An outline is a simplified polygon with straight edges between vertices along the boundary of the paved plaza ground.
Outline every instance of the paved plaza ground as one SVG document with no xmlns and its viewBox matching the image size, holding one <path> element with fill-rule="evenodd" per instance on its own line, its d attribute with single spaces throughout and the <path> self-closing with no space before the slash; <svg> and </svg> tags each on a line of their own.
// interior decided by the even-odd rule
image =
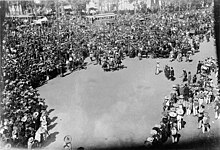
<svg viewBox="0 0 220 150">
<path fill-rule="evenodd" d="M 119 71 L 109 72 L 104 72 L 101 66 L 92 64 L 87 60 L 88 64 L 87 69 L 74 72 L 62 78 L 58 77 L 50 81 L 39 89 L 42 98 L 46 98 L 46 103 L 50 112 L 51 124 L 49 127 L 51 136 L 45 145 L 45 149 L 61 149 L 63 145 L 63 137 L 71 134 L 73 147 L 76 148 L 81 146 L 87 148 L 91 148 L 122 147 L 142 146 L 146 138 L 150 135 L 150 131 L 153 126 L 161 121 L 162 104 L 165 96 L 169 94 L 173 84 L 181 83 L 181 76 L 183 68 L 190 71 L 194 74 L 199 60 L 203 60 L 210 56 L 216 57 L 213 38 L 209 43 L 205 42 L 201 44 L 200 52 L 195 54 L 192 62 L 171 62 L 167 59 L 152 59 L 150 58 L 139 61 L 138 58 L 127 58 L 122 62 L 127 67 Z M 181 136 L 179 144 L 174 146 L 170 146 L 171 140 L 169 139 L 164 148 L 170 149 L 174 147 L 177 149 L 206 149 L 210 147 L 218 149 L 220 145 L 220 121 L 214 119 L 214 112 L 211 105 L 206 108 L 210 114 L 211 120 L 211 129 L 210 133 L 203 134 L 197 127 L 197 118 L 192 116 L 185 116 L 186 126 L 180 132 Z M 156 61 L 160 60 L 161 70 L 167 64 L 173 67 L 175 71 L 176 81 L 167 80 L 163 72 L 155 76 Z"/>
</svg>

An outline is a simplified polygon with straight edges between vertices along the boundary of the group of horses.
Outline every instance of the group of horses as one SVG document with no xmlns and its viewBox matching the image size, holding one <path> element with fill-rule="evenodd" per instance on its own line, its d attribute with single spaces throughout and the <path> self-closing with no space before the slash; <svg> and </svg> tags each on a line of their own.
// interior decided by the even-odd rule
<svg viewBox="0 0 220 150">
<path fill-rule="evenodd" d="M 102 67 L 104 70 L 105 71 L 114 71 L 119 69 L 122 68 L 122 57 L 118 54 L 114 55 L 116 56 L 111 55 L 107 56 L 105 56 L 103 62 Z"/>
</svg>

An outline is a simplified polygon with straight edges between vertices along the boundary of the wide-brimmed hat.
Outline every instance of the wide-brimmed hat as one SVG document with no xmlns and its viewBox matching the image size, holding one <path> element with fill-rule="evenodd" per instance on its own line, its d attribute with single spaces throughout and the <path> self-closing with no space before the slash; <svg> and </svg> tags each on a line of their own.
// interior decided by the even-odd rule
<svg viewBox="0 0 220 150">
<path fill-rule="evenodd" d="M 19 128 L 17 126 L 13 126 L 13 130 L 17 130 Z"/>
<path fill-rule="evenodd" d="M 175 107 L 171 107 L 170 110 L 170 112 L 175 112 L 176 110 L 176 108 Z"/>
<path fill-rule="evenodd" d="M 165 100 L 169 100 L 170 99 L 170 95 L 169 97 L 168 95 L 164 97 Z"/>
<path fill-rule="evenodd" d="M 183 115 L 184 113 L 183 109 L 177 109 L 176 113 L 179 115 Z"/>
<path fill-rule="evenodd" d="M 177 115 L 177 113 L 172 111 L 173 112 L 169 112 L 169 116 L 172 117 L 176 117 Z"/>
<path fill-rule="evenodd" d="M 174 102 L 173 107 L 178 108 L 179 106 L 179 104 L 175 103 Z"/>
<path fill-rule="evenodd" d="M 177 84 L 173 84 L 172 86 L 173 88 L 177 88 L 179 86 Z"/>
<path fill-rule="evenodd" d="M 47 130 L 43 127 L 41 127 L 37 130 L 39 130 L 39 133 L 45 133 L 46 131 Z"/>
<path fill-rule="evenodd" d="M 28 140 L 28 142 L 32 143 L 34 140 L 33 136 L 32 138 L 31 136 Z"/>
<path fill-rule="evenodd" d="M 27 120 L 27 116 L 23 116 L 25 117 L 22 117 L 21 121 L 24 122 L 28 121 Z"/>
<path fill-rule="evenodd" d="M 185 97 L 182 95 L 180 95 L 179 98 L 182 99 Z"/>
<path fill-rule="evenodd" d="M 159 128 L 161 128 L 161 125 L 159 124 L 155 124 L 154 127 Z"/>
<path fill-rule="evenodd" d="M 149 142 L 153 142 L 154 138 L 152 137 L 148 137 L 147 140 Z"/>
<path fill-rule="evenodd" d="M 172 94 L 176 94 L 177 93 L 176 90 L 173 90 L 169 93 Z"/>
<path fill-rule="evenodd" d="M 153 135 L 157 134 L 157 131 L 152 129 L 150 132 L 151 135 Z"/>
<path fill-rule="evenodd" d="M 34 112 L 33 115 L 34 118 L 37 118 L 39 116 L 39 112 Z"/>
</svg>

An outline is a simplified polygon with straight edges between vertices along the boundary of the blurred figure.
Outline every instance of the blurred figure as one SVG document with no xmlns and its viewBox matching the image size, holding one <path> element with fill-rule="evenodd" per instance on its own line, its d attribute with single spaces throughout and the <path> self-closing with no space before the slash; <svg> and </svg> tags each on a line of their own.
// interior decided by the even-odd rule
<svg viewBox="0 0 220 150">
<path fill-rule="evenodd" d="M 206 113 L 205 111 L 204 116 L 202 120 L 202 131 L 203 133 L 211 131 L 210 130 L 210 116 L 209 118 L 207 111 Z"/>
<path fill-rule="evenodd" d="M 173 82 L 175 80 L 175 76 L 173 67 L 171 67 L 170 73 L 170 77 Z"/>
<path fill-rule="evenodd" d="M 155 73 L 155 75 L 158 75 L 160 72 L 160 65 L 159 61 L 157 61 Z"/>
<path fill-rule="evenodd" d="M 194 85 L 197 81 L 197 78 L 196 73 L 193 77 L 193 80 L 192 81 Z"/>
<path fill-rule="evenodd" d="M 188 85 L 192 84 L 191 83 L 191 72 L 189 70 L 188 75 L 187 81 L 188 79 Z"/>
<path fill-rule="evenodd" d="M 199 60 L 197 67 L 197 74 L 201 73 L 201 68 L 202 64 Z"/>
<path fill-rule="evenodd" d="M 204 116 L 205 106 L 201 105 L 199 108 L 198 113 L 198 128 L 199 130 L 202 126 L 202 121 Z"/>
<path fill-rule="evenodd" d="M 173 144 L 178 142 L 178 134 L 177 125 L 175 122 L 171 127 L 171 136 L 172 142 Z"/>
</svg>

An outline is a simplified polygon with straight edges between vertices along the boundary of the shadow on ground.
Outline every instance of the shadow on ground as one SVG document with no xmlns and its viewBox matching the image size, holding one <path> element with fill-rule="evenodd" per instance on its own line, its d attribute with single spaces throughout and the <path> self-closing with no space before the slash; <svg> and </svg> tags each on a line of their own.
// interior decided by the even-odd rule
<svg viewBox="0 0 220 150">
<path fill-rule="evenodd" d="M 47 140 L 43 145 L 43 147 L 45 147 L 56 141 L 56 136 L 60 133 L 58 132 L 53 132 L 55 133 L 51 133 L 48 137 Z"/>
<path fill-rule="evenodd" d="M 213 137 L 208 137 L 195 139 L 190 141 L 182 141 L 181 143 L 175 144 L 170 143 L 168 144 L 165 143 L 164 145 L 156 146 L 148 148 L 143 145 L 139 144 L 125 147 L 114 147 L 114 146 L 107 148 L 92 148 L 92 150 L 128 150 L 175 150 L 186 150 L 184 149 L 191 150 L 218 150 L 220 146 L 220 137 L 212 136 Z"/>
</svg>

